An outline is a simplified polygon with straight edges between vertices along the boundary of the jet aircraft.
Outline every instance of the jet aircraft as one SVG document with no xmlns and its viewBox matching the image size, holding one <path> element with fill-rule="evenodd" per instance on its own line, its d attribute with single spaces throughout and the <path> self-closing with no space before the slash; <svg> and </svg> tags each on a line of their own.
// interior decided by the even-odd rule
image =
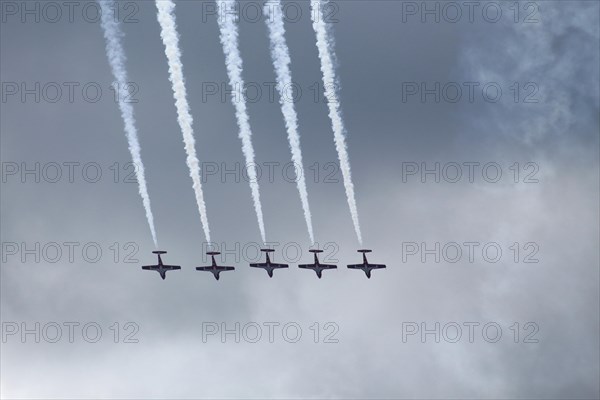
<svg viewBox="0 0 600 400">
<path fill-rule="evenodd" d="M 266 262 L 264 263 L 252 263 L 251 262 L 250 267 L 258 268 L 262 268 L 266 270 L 268 274 L 271 279 L 273 276 L 273 272 L 275 269 L 284 268 L 288 268 L 287 264 L 272 263 L 270 260 L 269 253 L 275 251 L 272 249 L 261 249 L 261 251 L 266 253 Z"/>
<path fill-rule="evenodd" d="M 299 265 L 299 268 L 306 269 L 311 269 L 315 271 L 319 279 L 321 279 L 323 270 L 331 269 L 335 269 L 338 267 L 335 265 L 325 264 L 321 264 L 318 258 L 317 254 L 323 252 L 323 250 L 312 249 L 308 251 L 314 254 L 314 264 L 303 264 Z"/>
<path fill-rule="evenodd" d="M 163 280 L 166 278 L 166 271 L 180 270 L 181 268 L 180 266 L 170 265 L 164 265 L 161 258 L 161 254 L 166 254 L 166 251 L 153 251 L 152 254 L 157 254 L 158 258 L 158 265 L 152 265 L 142 266 L 142 269 L 146 270 L 150 270 L 157 271 L 160 275 Z"/>
<path fill-rule="evenodd" d="M 224 271 L 230 271 L 235 269 L 234 267 L 230 266 L 218 266 L 215 260 L 214 256 L 222 253 L 218 252 L 207 252 L 206 254 L 211 256 L 212 260 L 212 264 L 210 266 L 206 266 L 196 267 L 196 270 L 201 271 L 205 271 L 213 273 L 214 276 L 216 280 L 219 280 L 220 276 L 219 274 Z"/>
<path fill-rule="evenodd" d="M 371 252 L 371 250 L 363 249 L 357 250 L 357 251 L 363 254 L 363 262 L 362 264 L 358 264 L 348 265 L 347 267 L 350 269 L 362 269 L 365 273 L 366 275 L 370 280 L 371 276 L 371 270 L 375 269 L 379 269 L 386 268 L 386 265 L 382 264 L 372 264 L 368 263 L 367 259 L 366 254 L 367 253 Z"/>
</svg>

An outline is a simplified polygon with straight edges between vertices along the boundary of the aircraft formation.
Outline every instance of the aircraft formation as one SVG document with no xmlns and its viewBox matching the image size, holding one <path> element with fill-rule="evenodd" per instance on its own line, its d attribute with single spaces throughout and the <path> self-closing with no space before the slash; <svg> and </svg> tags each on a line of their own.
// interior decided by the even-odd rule
<svg viewBox="0 0 600 400">
<path fill-rule="evenodd" d="M 215 279 L 219 281 L 221 272 L 235 270 L 234 266 L 221 266 L 216 263 L 215 256 L 220 254 L 220 252 L 212 251 L 205 253 L 211 257 L 211 265 L 195 267 L 197 271 L 211 272 Z M 321 273 L 325 270 L 337 269 L 337 265 L 329 264 L 323 264 L 319 261 L 318 254 L 324 250 L 312 249 L 310 251 L 314 256 L 313 264 L 301 264 L 297 267 L 301 269 L 313 270 L 319 279 L 323 278 Z M 266 261 L 262 263 L 251 263 L 249 267 L 256 268 L 261 268 L 265 270 L 271 279 L 275 270 L 280 269 L 289 268 L 289 264 L 274 263 L 270 260 L 269 253 L 274 252 L 274 249 L 260 249 L 266 256 Z M 364 249 L 359 249 L 358 252 L 362 253 L 363 259 L 362 263 L 346 265 L 348 269 L 354 269 L 363 270 L 368 279 L 371 279 L 371 270 L 387 268 L 385 264 L 375 264 L 369 263 L 366 256 L 372 250 Z M 166 279 L 166 272 L 176 270 L 180 270 L 182 266 L 170 265 L 164 264 L 161 257 L 162 254 L 166 254 L 166 251 L 153 251 L 152 253 L 158 255 L 158 264 L 152 265 L 142 266 L 142 270 L 150 270 L 158 272 L 162 279 Z"/>
</svg>

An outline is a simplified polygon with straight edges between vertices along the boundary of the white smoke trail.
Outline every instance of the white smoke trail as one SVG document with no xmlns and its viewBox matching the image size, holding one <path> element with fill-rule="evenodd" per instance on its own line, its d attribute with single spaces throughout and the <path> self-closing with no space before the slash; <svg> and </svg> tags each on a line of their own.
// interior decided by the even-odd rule
<svg viewBox="0 0 600 400">
<path fill-rule="evenodd" d="M 285 30 L 283 18 L 283 12 L 280 0 L 274 0 L 266 2 L 264 7 L 269 34 L 271 55 L 277 79 L 277 87 L 280 97 L 281 108 L 284 118 L 287 130 L 288 139 L 292 155 L 292 161 L 300 170 L 297 179 L 297 185 L 302 205 L 310 239 L 312 245 L 314 241 L 311 212 L 309 207 L 308 196 L 303 170 L 303 164 L 298 129 L 297 114 L 292 99 L 287 99 L 284 90 L 287 85 L 291 84 L 290 60 L 289 51 L 285 38 Z"/>
<path fill-rule="evenodd" d="M 355 230 L 359 242 L 362 246 L 362 238 L 354 192 L 354 186 L 352 182 L 351 173 L 345 138 L 345 129 L 341 115 L 338 97 L 336 91 L 336 79 L 333 61 L 334 55 L 333 42 L 329 35 L 322 11 L 323 0 L 311 1 L 311 16 L 313 23 L 313 28 L 316 35 L 318 52 L 321 63 L 322 78 L 329 109 L 329 116 L 331 120 L 334 136 L 334 140 L 340 164 L 348 203 Z"/>
<path fill-rule="evenodd" d="M 157 247 L 157 239 L 151 205 L 145 178 L 145 172 L 141 157 L 141 151 L 137 133 L 136 123 L 133 108 L 131 103 L 127 102 L 121 92 L 128 87 L 128 79 L 125 65 L 126 57 L 121 42 L 121 38 L 123 35 L 117 20 L 114 16 L 114 11 L 116 7 L 114 0 L 108 1 L 99 1 L 102 13 L 101 20 L 101 24 L 106 42 L 106 52 L 112 72 L 117 84 L 118 102 L 122 118 L 124 123 L 129 149 L 135 169 L 139 192 L 142 198 L 143 204 L 155 247 Z"/>
<path fill-rule="evenodd" d="M 200 169 L 198 160 L 195 149 L 195 141 L 192 126 L 193 121 L 189 109 L 184 81 L 179 42 L 174 12 L 175 4 L 170 0 L 156 0 L 156 4 L 158 11 L 157 17 L 161 28 L 161 37 L 164 45 L 169 67 L 170 80 L 172 84 L 173 91 L 178 117 L 178 122 L 182 131 L 183 139 L 187 156 L 186 161 L 193 183 L 193 187 L 205 236 L 207 242 L 210 242 L 210 233 L 200 177 Z"/>
<path fill-rule="evenodd" d="M 219 13 L 218 19 L 218 23 L 220 31 L 220 38 L 225 56 L 227 71 L 231 88 L 244 88 L 244 82 L 242 76 L 242 60 L 238 46 L 238 31 L 236 17 L 234 13 L 235 7 L 235 0 L 219 1 L 219 5 L 224 12 Z M 237 123 L 239 128 L 239 136 L 242 141 L 242 149 L 248 169 L 248 176 L 255 210 L 263 243 L 266 242 L 263 217 L 258 183 L 255 168 L 250 167 L 254 165 L 254 151 L 251 139 L 252 134 L 245 102 L 243 95 L 239 95 L 234 98 L 233 102 L 235 107 Z"/>
</svg>

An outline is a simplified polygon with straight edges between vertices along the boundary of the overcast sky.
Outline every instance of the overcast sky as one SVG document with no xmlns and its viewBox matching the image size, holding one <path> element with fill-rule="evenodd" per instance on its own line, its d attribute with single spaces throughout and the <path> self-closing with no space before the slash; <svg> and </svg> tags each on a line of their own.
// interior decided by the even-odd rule
<svg viewBox="0 0 600 400">
<path fill-rule="evenodd" d="M 265 398 L 599 398 L 599 252 L 600 6 L 596 1 L 477 2 L 470 8 L 462 2 L 336 1 L 325 9 L 335 42 L 339 90 L 364 246 L 373 250 L 368 261 L 388 264 L 369 279 L 345 265 L 361 262 L 333 139 L 308 2 L 286 2 L 286 38 L 289 45 L 303 158 L 316 241 L 325 250 L 321 260 L 338 264 L 338 270 L 325 271 L 321 280 L 296 265 L 312 261 L 301 204 L 288 162 L 291 158 L 270 56 L 267 26 L 258 11 L 264 2 L 241 1 L 240 46 L 256 160 L 261 168 L 260 186 L 267 241 L 275 243 L 275 260 L 290 263 L 290 269 L 276 271 L 273 279 L 247 264 L 259 260 L 260 235 L 247 181 L 217 21 L 210 2 L 179 1 L 175 8 L 186 83 L 213 242 L 229 253 L 216 261 L 237 267 L 218 281 L 193 267 L 207 264 L 205 240 L 187 166 L 154 1 L 119 2 L 119 19 L 146 177 L 163 261 L 183 266 L 165 279 L 140 267 L 157 261 L 136 182 L 131 180 L 130 157 L 95 2 L 75 2 L 71 13 L 60 1 L 54 9 L 39 1 L 2 1 L 0 67 L 2 84 L 0 157 L 2 162 L 1 213 L 1 395 L 7 398 Z M 77 323 L 71 341 L 69 323 Z M 92 343 L 98 326 L 103 335 Z"/>
</svg>

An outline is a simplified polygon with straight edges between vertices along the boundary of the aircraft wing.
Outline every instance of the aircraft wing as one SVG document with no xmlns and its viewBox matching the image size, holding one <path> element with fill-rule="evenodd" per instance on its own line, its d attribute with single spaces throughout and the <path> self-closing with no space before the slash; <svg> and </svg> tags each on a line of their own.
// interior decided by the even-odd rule
<svg viewBox="0 0 600 400">
<path fill-rule="evenodd" d="M 200 267 L 196 267 L 196 270 L 203 271 L 211 270 L 212 268 L 212 266 L 202 266 Z"/>
<path fill-rule="evenodd" d="M 362 269 L 364 266 L 364 264 L 353 264 L 352 265 L 348 265 L 346 266 L 350 269 Z"/>
<path fill-rule="evenodd" d="M 368 264 L 368 268 L 369 267 L 373 269 L 377 269 L 386 268 L 386 265 L 380 264 Z"/>
<path fill-rule="evenodd" d="M 252 263 L 251 262 L 250 267 L 260 268 L 264 268 L 268 266 L 268 264 L 266 263 Z"/>
<path fill-rule="evenodd" d="M 180 266 L 170 265 L 163 265 L 163 269 L 164 268 L 168 270 L 178 270 L 182 268 Z"/>
<path fill-rule="evenodd" d="M 218 266 L 217 268 L 221 270 L 222 271 L 226 271 L 235 270 L 235 268 L 231 266 Z"/>
<path fill-rule="evenodd" d="M 321 268 L 326 269 L 336 269 L 337 267 L 336 265 L 324 264 L 320 264 Z"/>
<path fill-rule="evenodd" d="M 297 266 L 300 268 L 305 269 L 311 269 L 315 268 L 315 264 L 302 264 Z"/>
<path fill-rule="evenodd" d="M 142 269 L 147 270 L 153 270 L 158 268 L 158 265 L 148 265 L 146 266 L 142 266 Z"/>
<path fill-rule="evenodd" d="M 286 264 L 270 263 L 272 264 L 270 264 L 272 268 L 286 268 L 290 267 Z"/>
</svg>

